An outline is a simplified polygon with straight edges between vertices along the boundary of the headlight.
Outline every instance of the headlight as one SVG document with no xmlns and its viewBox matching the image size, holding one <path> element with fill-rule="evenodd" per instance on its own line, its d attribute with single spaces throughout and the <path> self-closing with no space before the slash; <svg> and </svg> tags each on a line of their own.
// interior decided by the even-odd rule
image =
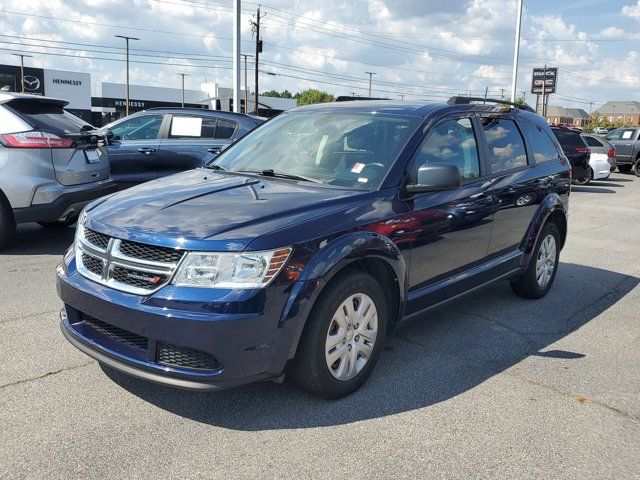
<svg viewBox="0 0 640 480">
<path fill-rule="evenodd" d="M 179 286 L 222 288 L 259 288 L 267 286 L 278 274 L 284 266 L 291 252 L 291 248 L 283 248 L 272 251 L 231 253 L 218 253 L 188 252 L 181 262 L 172 283 Z"/>
</svg>

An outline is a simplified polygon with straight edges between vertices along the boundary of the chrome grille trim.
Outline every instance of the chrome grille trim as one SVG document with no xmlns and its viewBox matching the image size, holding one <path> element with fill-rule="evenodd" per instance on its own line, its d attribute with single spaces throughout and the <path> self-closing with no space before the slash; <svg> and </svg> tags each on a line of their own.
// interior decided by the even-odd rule
<svg viewBox="0 0 640 480">
<path fill-rule="evenodd" d="M 93 281 L 118 290 L 137 295 L 151 295 L 170 283 L 179 263 L 166 263 L 147 260 L 128 256 L 121 252 L 120 247 L 122 240 L 110 237 L 107 248 L 103 250 L 86 240 L 84 233 L 85 227 L 79 224 L 78 240 L 76 242 L 76 265 L 80 274 Z M 159 276 L 158 284 L 149 283 L 149 288 L 144 288 L 132 285 L 116 280 L 113 276 L 113 272 L 116 267 L 131 271 L 131 275 L 137 275 L 141 273 Z M 102 275 L 98 275 L 87 268 L 83 261 L 83 254 L 103 263 Z M 133 276 L 131 283 L 139 283 Z"/>
</svg>

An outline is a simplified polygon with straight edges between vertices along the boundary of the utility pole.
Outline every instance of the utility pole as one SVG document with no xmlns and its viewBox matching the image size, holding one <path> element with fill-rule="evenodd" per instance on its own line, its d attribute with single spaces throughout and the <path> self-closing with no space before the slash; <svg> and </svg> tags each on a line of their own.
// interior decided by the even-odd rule
<svg viewBox="0 0 640 480">
<path fill-rule="evenodd" d="M 21 54 L 13 54 L 11 55 L 20 57 L 20 66 L 21 78 L 20 82 L 21 88 L 21 93 L 25 93 L 24 86 L 24 57 L 31 58 L 33 57 L 31 55 Z"/>
<path fill-rule="evenodd" d="M 543 75 L 542 100 L 542 116 L 546 118 L 546 91 L 545 93 L 546 85 L 547 64 L 545 62 L 544 66 Z"/>
<path fill-rule="evenodd" d="M 372 76 L 377 74 L 374 72 L 364 72 L 369 75 L 369 91 L 368 95 L 370 99 L 371 98 L 372 90 Z"/>
<path fill-rule="evenodd" d="M 402 101 L 404 101 L 405 97 L 405 96 L 404 94 L 400 94 L 401 100 Z"/>
<path fill-rule="evenodd" d="M 517 9 L 516 29 L 515 36 L 514 55 L 512 75 L 511 92 L 511 102 L 515 102 L 517 78 L 518 65 L 519 57 L 520 35 L 522 14 L 523 4 L 523 0 L 518 0 Z"/>
<path fill-rule="evenodd" d="M 505 99 L 504 98 L 504 90 L 505 90 L 504 88 L 500 88 L 501 94 L 501 100 Z"/>
<path fill-rule="evenodd" d="M 185 103 L 185 76 L 189 76 L 189 74 L 183 73 L 178 73 L 179 76 L 181 76 L 182 84 L 182 106 L 184 109 Z"/>
<path fill-rule="evenodd" d="M 125 115 L 128 116 L 129 114 L 129 55 L 129 40 L 140 40 L 139 38 L 126 36 L 122 35 L 115 35 L 115 37 L 125 39 L 126 47 L 126 82 L 125 111 Z"/>
<path fill-rule="evenodd" d="M 255 67 L 254 104 L 254 114 L 258 116 L 258 108 L 259 106 L 258 101 L 259 93 L 258 95 L 259 87 L 259 55 L 262 51 L 262 40 L 260 34 L 260 23 L 261 17 L 260 6 L 258 6 L 255 20 L 251 20 L 252 29 L 255 34 L 256 38 L 255 55 Z"/>
</svg>

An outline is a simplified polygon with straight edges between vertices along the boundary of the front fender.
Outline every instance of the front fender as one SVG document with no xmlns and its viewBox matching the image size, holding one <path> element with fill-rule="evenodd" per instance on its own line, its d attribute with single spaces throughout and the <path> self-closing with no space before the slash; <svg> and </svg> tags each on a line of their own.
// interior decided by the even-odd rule
<svg viewBox="0 0 640 480">
<path fill-rule="evenodd" d="M 566 222 L 568 213 L 567 206 L 558 193 L 551 193 L 545 197 L 539 206 L 532 220 L 520 247 L 525 253 L 522 265 L 525 266 L 529 264 L 533 250 L 537 242 L 542 229 L 547 220 L 553 213 L 557 211 L 561 212 Z"/>
<path fill-rule="evenodd" d="M 404 305 L 405 290 L 407 273 L 404 258 L 395 243 L 382 235 L 372 232 L 354 232 L 339 237 L 331 241 L 324 240 L 319 245 L 318 250 L 302 271 L 299 278 L 293 286 L 279 322 L 279 327 L 294 328 L 295 332 L 294 338 L 289 350 L 289 358 L 293 358 L 301 335 L 312 308 L 324 288 L 336 274 L 353 262 L 367 258 L 376 258 L 385 262 L 393 271 L 397 280 L 400 297 L 399 306 Z"/>
</svg>

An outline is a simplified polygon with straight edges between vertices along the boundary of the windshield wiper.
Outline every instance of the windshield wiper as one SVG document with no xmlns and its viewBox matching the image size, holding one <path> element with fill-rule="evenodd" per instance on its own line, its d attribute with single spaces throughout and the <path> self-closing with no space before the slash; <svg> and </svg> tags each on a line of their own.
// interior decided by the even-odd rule
<svg viewBox="0 0 640 480">
<path fill-rule="evenodd" d="M 203 166 L 206 167 L 204 168 L 215 170 L 226 171 L 226 169 L 216 164 L 208 164 Z"/>
<path fill-rule="evenodd" d="M 281 172 L 274 171 L 273 169 L 266 169 L 262 170 L 241 170 L 237 172 L 242 173 L 247 173 L 259 175 L 264 176 L 280 178 L 303 181 L 314 183 L 324 183 L 318 180 L 303 176 Z"/>
</svg>

